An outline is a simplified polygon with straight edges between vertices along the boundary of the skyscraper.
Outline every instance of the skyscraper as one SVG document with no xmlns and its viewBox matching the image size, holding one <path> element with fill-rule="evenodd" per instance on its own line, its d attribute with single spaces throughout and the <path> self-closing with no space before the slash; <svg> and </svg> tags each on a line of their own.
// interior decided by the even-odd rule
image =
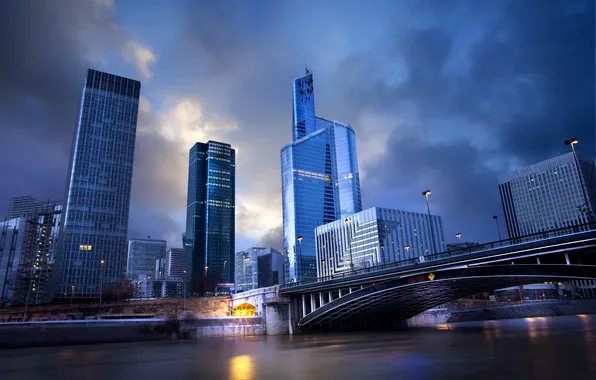
<svg viewBox="0 0 596 380">
<path fill-rule="evenodd" d="M 312 73 L 307 70 L 306 76 L 294 79 L 294 118 L 293 133 L 294 141 L 284 146 L 281 151 L 282 193 L 284 252 L 286 259 L 285 282 L 294 282 L 316 277 L 315 228 L 319 226 L 358 212 L 362 210 L 357 154 L 354 129 L 347 124 L 315 117 L 314 110 L 314 91 Z"/>
<path fill-rule="evenodd" d="M 592 160 L 575 159 L 572 152 L 552 158 L 499 177 L 498 181 L 508 234 L 512 238 L 559 228 L 567 227 L 587 223 L 596 207 L 596 174 Z"/>
<path fill-rule="evenodd" d="M 231 145 L 212 141 L 205 143 L 197 143 L 190 149 L 188 187 L 186 232 L 183 239 L 187 261 L 186 267 L 190 268 L 187 278 L 190 293 L 202 295 L 213 293 L 217 283 L 231 283 L 234 277 L 235 199 L 235 152 Z"/>
<path fill-rule="evenodd" d="M 165 276 L 168 278 L 183 278 L 184 276 L 185 264 L 184 249 L 180 248 L 171 248 L 166 251 L 165 270 Z"/>
<path fill-rule="evenodd" d="M 78 123 L 75 133 L 65 195 L 61 241 L 62 250 L 59 256 L 57 292 L 57 297 L 97 298 L 101 287 L 114 286 L 123 282 L 126 268 L 127 256 L 127 235 L 136 130 L 141 82 L 89 69 L 82 94 Z"/>
</svg>

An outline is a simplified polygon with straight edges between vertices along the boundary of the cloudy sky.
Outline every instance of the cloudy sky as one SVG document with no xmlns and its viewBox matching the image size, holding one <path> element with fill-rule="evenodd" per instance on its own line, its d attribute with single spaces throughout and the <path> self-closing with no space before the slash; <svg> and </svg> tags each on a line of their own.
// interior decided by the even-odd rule
<svg viewBox="0 0 596 380">
<path fill-rule="evenodd" d="M 421 190 L 431 189 L 431 211 L 443 216 L 448 242 L 460 231 L 468 241 L 487 241 L 498 237 L 492 215 L 503 215 L 496 182 L 497 175 L 568 151 L 562 141 L 574 135 L 580 140 L 579 149 L 593 158 L 595 151 L 595 17 L 594 0 L 515 0 L 483 1 L 327 0 L 323 1 L 197 0 L 23 0 L 1 2 L 0 14 L 0 216 L 7 213 L 10 197 L 24 195 L 56 199 L 63 195 L 70 148 L 85 71 L 89 67 L 141 80 L 143 85 L 136 146 L 129 237 L 165 238 L 171 246 L 181 246 L 180 235 L 184 228 L 188 151 L 195 142 L 212 139 L 233 144 L 237 151 L 236 250 L 258 243 L 281 246 L 281 197 L 279 149 L 291 139 L 292 78 L 302 75 L 306 63 L 314 72 L 317 115 L 349 123 L 356 129 L 364 208 L 379 206 L 422 212 L 426 210 Z"/>
</svg>

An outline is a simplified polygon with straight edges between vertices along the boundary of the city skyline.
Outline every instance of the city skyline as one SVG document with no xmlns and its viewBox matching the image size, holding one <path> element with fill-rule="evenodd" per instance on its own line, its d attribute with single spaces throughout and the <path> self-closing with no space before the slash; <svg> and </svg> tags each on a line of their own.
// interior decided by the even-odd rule
<svg viewBox="0 0 596 380">
<path fill-rule="evenodd" d="M 424 10 L 410 4 L 371 5 L 362 12 L 375 18 L 377 26 L 363 32 L 348 22 L 333 26 L 324 34 L 310 30 L 298 40 L 290 35 L 294 24 L 288 23 L 288 32 L 269 36 L 261 44 L 256 37 L 273 29 L 269 21 L 257 28 L 246 10 L 236 9 L 218 26 L 207 24 L 196 26 L 180 40 L 188 45 L 188 66 L 167 50 L 173 34 L 149 30 L 144 23 L 164 14 L 170 17 L 182 17 L 162 9 L 149 10 L 141 22 L 124 3 L 95 1 L 85 5 L 47 8 L 20 20 L 22 2 L 11 4 L 3 15 L 16 15 L 2 24 L 9 29 L 8 46 L 19 46 L 9 58 L 2 78 L 9 95 L 0 110 L 0 124 L 4 133 L 1 149 L 11 158 L 23 151 L 37 151 L 37 160 L 3 161 L 1 170 L 19 181 L 7 181 L 0 191 L 0 212 L 6 215 L 10 197 L 29 195 L 42 199 L 58 199 L 62 194 L 76 105 L 80 96 L 80 79 L 87 66 L 143 80 L 139 126 L 139 141 L 133 181 L 129 238 L 151 235 L 179 247 L 179 235 L 184 229 L 186 152 L 195 142 L 213 139 L 232 143 L 240 156 L 238 172 L 237 248 L 280 242 L 281 206 L 278 151 L 287 140 L 291 109 L 287 95 L 289 80 L 307 64 L 317 73 L 317 87 L 326 89 L 316 104 L 320 114 L 335 116 L 356 128 L 364 208 L 375 206 L 425 212 L 425 203 L 419 192 L 431 188 L 433 212 L 444 217 L 446 242 L 455 241 L 455 232 L 463 232 L 463 239 L 478 241 L 496 240 L 493 215 L 502 216 L 496 176 L 568 152 L 562 141 L 573 136 L 579 138 L 578 151 L 594 156 L 594 50 L 589 31 L 593 31 L 593 2 L 577 2 L 575 7 L 552 1 L 529 21 L 524 16 L 535 13 L 532 3 L 468 4 L 445 9 L 436 4 Z M 181 18 L 185 26 L 192 19 L 223 15 L 223 5 L 185 5 L 189 20 Z M 48 25 L 47 21 L 66 17 L 90 21 L 84 30 L 67 22 Z M 45 29 L 51 51 L 27 36 Z M 78 43 L 66 44 L 54 36 L 96 36 Z M 274 9 L 283 21 L 296 10 L 289 4 Z M 310 10 L 318 17 L 328 17 L 330 9 L 320 4 Z M 361 19 L 348 7 L 341 11 L 346 20 Z M 285 51 L 291 45 L 297 50 L 280 61 L 278 51 Z M 200 36 L 216 34 L 222 39 L 218 44 Z M 332 40 L 337 35 L 348 36 L 349 44 Z M 588 6 L 578 19 L 571 15 Z M 509 58 L 506 63 L 497 64 L 503 54 Z M 514 30 L 516 39 L 509 38 L 506 30 Z M 418 16 L 406 21 L 399 14 Z M 112 23 L 122 27 L 114 29 L 105 26 Z M 402 25 L 396 31 L 388 24 Z M 68 9 L 58 16 L 58 8 Z"/>
</svg>

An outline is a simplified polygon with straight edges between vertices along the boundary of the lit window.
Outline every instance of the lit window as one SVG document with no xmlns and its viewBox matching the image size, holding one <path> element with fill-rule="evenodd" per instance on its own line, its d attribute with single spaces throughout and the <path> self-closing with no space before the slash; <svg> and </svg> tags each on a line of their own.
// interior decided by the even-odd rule
<svg viewBox="0 0 596 380">
<path fill-rule="evenodd" d="M 92 250 L 92 246 L 90 245 L 80 245 L 80 250 L 83 251 L 90 251 Z"/>
</svg>

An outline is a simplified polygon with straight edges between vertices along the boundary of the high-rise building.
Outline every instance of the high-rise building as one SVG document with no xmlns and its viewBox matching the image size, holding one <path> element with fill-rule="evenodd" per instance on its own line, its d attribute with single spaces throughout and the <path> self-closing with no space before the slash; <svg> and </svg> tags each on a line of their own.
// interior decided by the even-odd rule
<svg viewBox="0 0 596 380">
<path fill-rule="evenodd" d="M 60 202 L 48 201 L 41 201 L 31 196 L 22 196 L 18 197 L 15 197 L 11 199 L 9 211 L 8 218 L 9 219 L 15 218 L 43 211 L 47 211 L 52 212 L 56 205 L 60 204 Z"/>
<path fill-rule="evenodd" d="M 171 248 L 166 251 L 165 270 L 165 276 L 168 278 L 176 277 L 177 278 L 184 278 L 184 271 L 186 268 L 186 263 L 184 249 L 182 248 Z"/>
<path fill-rule="evenodd" d="M 236 253 L 235 284 L 236 290 L 244 291 L 281 284 L 283 284 L 284 264 L 284 258 L 282 254 L 273 248 L 253 247 Z"/>
<path fill-rule="evenodd" d="M 17 275 L 18 271 L 18 264 L 21 258 L 22 247 L 24 239 L 22 237 L 24 233 L 27 219 L 26 217 L 17 217 L 19 218 L 5 219 L 0 225 L 0 303 L 5 304 L 12 303 L 15 289 L 18 279 Z"/>
<path fill-rule="evenodd" d="M 500 192 L 508 233 L 511 238 L 523 236 L 555 229 L 588 223 L 593 212 L 596 208 L 596 174 L 592 161 L 579 158 L 577 162 L 571 152 L 520 169 L 498 178 Z"/>
<path fill-rule="evenodd" d="M 126 274 L 127 278 L 133 281 L 136 279 L 144 277 L 151 277 L 155 278 L 156 274 L 156 261 L 165 258 L 166 252 L 166 241 L 162 240 L 146 239 L 130 239 L 128 245 L 128 252 L 127 269 Z"/>
<path fill-rule="evenodd" d="M 435 253 L 445 251 L 442 217 L 432 215 L 430 224 L 428 214 L 373 207 L 316 228 L 317 277 L 330 276 L 355 270 L 411 259 L 423 262 L 425 256 Z"/>
<path fill-rule="evenodd" d="M 316 277 L 315 246 L 315 228 L 319 226 L 358 212 L 362 210 L 355 133 L 351 126 L 340 122 L 314 117 L 314 95 L 312 73 L 307 70 L 307 75 L 294 80 L 294 118 L 293 133 L 294 141 L 284 146 L 281 151 L 282 194 L 284 253 L 286 259 L 285 282 L 295 282 Z"/>
<path fill-rule="evenodd" d="M 510 238 L 514 238 L 561 228 L 578 226 L 593 221 L 596 208 L 596 171 L 593 160 L 576 156 L 571 152 L 520 169 L 498 178 L 499 188 L 508 233 Z M 573 281 L 573 287 L 585 297 L 596 297 L 596 282 L 592 280 Z"/>
<path fill-rule="evenodd" d="M 187 262 L 186 268 L 190 269 L 187 278 L 190 293 L 202 295 L 213 293 L 218 283 L 230 283 L 234 277 L 235 195 L 235 152 L 231 145 L 212 141 L 205 143 L 197 143 L 190 149 L 186 231 L 183 238 Z"/>
<path fill-rule="evenodd" d="M 101 288 L 121 285 L 125 276 L 127 257 L 127 236 L 135 140 L 141 82 L 89 69 L 87 74 L 81 100 L 78 124 L 75 133 L 64 204 L 63 227 L 61 234 L 62 248 L 57 265 L 60 277 L 57 286 L 57 297 L 96 298 Z"/>
</svg>

